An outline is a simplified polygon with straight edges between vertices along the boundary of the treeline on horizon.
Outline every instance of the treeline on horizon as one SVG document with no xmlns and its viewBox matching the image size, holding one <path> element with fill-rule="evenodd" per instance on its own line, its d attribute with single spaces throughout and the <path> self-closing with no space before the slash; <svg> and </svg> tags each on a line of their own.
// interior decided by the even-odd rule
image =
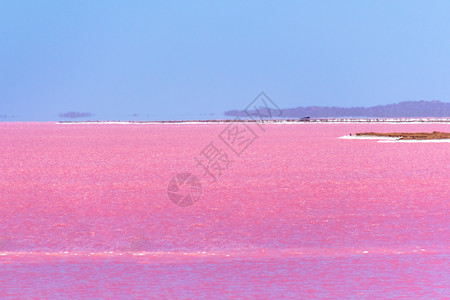
<svg viewBox="0 0 450 300">
<path fill-rule="evenodd" d="M 339 107 L 313 106 L 282 109 L 282 118 L 299 118 L 306 117 L 319 118 L 342 117 L 369 117 L 380 118 L 425 117 L 450 117 L 450 103 L 434 100 L 432 101 L 407 101 L 394 104 L 382 105 L 367 107 Z M 247 113 L 243 110 L 232 110 L 224 112 L 226 116 L 242 117 L 246 117 Z M 250 113 L 257 113 L 254 111 L 250 111 Z"/>
</svg>

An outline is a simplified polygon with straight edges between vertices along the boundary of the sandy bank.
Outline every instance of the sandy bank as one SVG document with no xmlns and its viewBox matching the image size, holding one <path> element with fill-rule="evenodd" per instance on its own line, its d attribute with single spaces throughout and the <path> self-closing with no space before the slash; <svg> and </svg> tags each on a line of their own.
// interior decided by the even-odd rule
<svg viewBox="0 0 450 300">
<path fill-rule="evenodd" d="M 406 133 L 402 132 L 380 133 L 370 132 L 360 133 L 356 133 L 356 136 L 365 137 L 383 137 L 396 138 L 399 140 L 433 140 L 450 139 L 450 133 L 434 131 L 430 133 L 424 132 L 412 132 Z"/>
</svg>

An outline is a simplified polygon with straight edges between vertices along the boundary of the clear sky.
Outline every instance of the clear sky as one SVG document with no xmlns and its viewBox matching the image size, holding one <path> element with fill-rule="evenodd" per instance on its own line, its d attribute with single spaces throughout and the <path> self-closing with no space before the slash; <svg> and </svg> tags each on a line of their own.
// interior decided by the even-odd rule
<svg viewBox="0 0 450 300">
<path fill-rule="evenodd" d="M 265 91 L 279 106 L 284 108 L 313 105 L 342 106 L 367 106 L 411 100 L 435 100 L 450 102 L 450 1 L 392 1 L 311 1 L 0 1 L 0 115 L 15 116 L 15 120 L 56 120 L 59 113 L 74 111 L 95 113 L 94 119 L 132 119 L 134 113 L 145 119 L 187 119 L 231 109 L 242 109 L 261 91 Z"/>
</svg>

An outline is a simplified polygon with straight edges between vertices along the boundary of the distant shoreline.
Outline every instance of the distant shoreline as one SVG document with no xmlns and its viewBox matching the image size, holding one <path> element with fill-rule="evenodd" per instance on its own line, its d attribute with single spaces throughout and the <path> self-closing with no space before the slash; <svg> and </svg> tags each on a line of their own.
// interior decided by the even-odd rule
<svg viewBox="0 0 450 300">
<path fill-rule="evenodd" d="M 395 138 L 398 140 L 435 140 L 450 139 L 450 133 L 444 132 L 432 131 L 434 132 L 412 132 L 404 133 L 400 132 L 380 133 L 370 132 L 360 133 L 356 133 L 356 136 L 365 137 L 365 136 L 370 137 L 391 138 Z"/>
<path fill-rule="evenodd" d="M 311 118 L 303 118 L 299 119 L 282 119 L 260 120 L 245 119 L 221 120 L 187 120 L 165 121 L 120 121 L 116 120 L 106 121 L 56 121 L 56 123 L 63 124 L 193 124 L 216 123 L 231 123 L 235 122 L 258 123 L 301 123 L 450 123 L 450 118 L 319 118 L 315 119 Z"/>
</svg>

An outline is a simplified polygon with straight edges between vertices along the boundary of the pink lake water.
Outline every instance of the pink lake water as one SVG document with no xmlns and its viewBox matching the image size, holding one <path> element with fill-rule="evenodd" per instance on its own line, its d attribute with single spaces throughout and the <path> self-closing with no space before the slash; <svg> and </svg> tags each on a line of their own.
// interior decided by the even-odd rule
<svg viewBox="0 0 450 300">
<path fill-rule="evenodd" d="M 229 124 L 94 124 L 0 123 L 0 299 L 37 298 L 207 298 L 377 298 L 440 299 L 450 297 L 450 227 L 449 217 L 450 185 L 450 143 L 383 143 L 376 140 L 338 139 L 350 133 L 369 131 L 450 131 L 450 124 L 266 124 L 262 127 L 249 123 L 254 139 L 248 143 L 238 157 L 221 139 Z M 170 201 L 167 190 L 170 181 L 176 174 L 184 172 L 194 174 L 202 184 L 201 195 L 193 206 L 179 207 Z M 211 142 L 230 159 L 213 183 L 196 160 Z"/>
</svg>

